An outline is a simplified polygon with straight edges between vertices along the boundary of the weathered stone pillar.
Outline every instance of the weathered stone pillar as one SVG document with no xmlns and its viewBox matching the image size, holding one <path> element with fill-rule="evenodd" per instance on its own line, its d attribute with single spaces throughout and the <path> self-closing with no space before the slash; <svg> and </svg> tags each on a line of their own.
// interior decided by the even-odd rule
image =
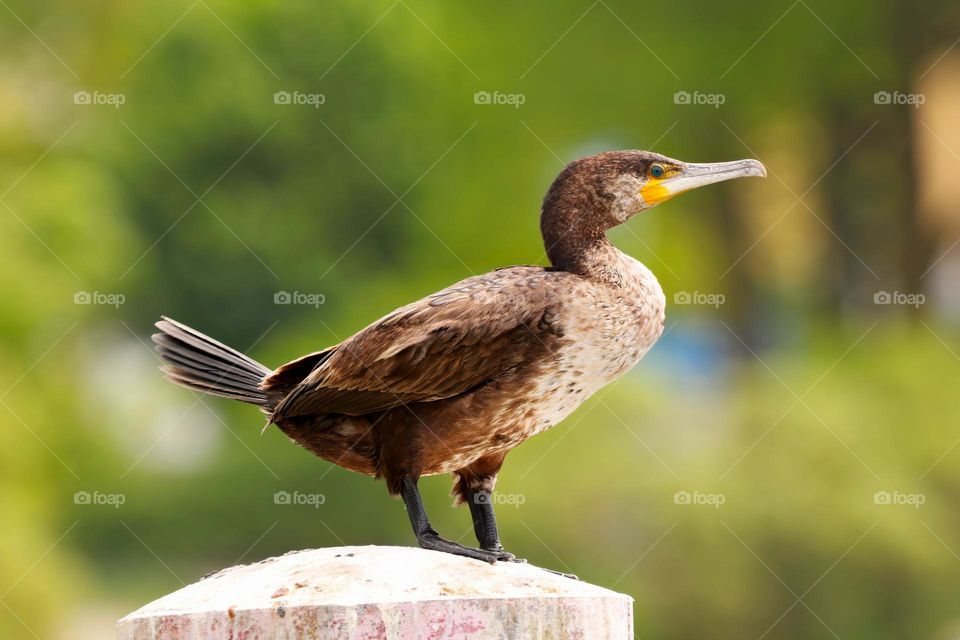
<svg viewBox="0 0 960 640">
<path fill-rule="evenodd" d="M 632 598 L 586 583 L 559 576 L 526 564 L 500 563 L 496 565 L 416 548 L 367 546 L 306 550 L 226 569 L 161 598 L 122 618 L 118 624 L 120 640 L 279 640 L 308 639 L 389 640 L 494 639 L 632 639 Z"/>
</svg>

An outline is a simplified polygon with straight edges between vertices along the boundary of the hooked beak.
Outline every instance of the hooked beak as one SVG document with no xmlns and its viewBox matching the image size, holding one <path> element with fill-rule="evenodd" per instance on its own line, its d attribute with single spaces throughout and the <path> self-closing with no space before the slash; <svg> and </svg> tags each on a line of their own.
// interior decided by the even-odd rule
<svg viewBox="0 0 960 640">
<path fill-rule="evenodd" d="M 750 159 L 717 163 L 677 163 L 677 170 L 661 178 L 649 178 L 639 193 L 648 207 L 665 201 L 680 193 L 711 184 L 743 177 L 767 177 L 766 169 L 759 161 Z"/>
</svg>

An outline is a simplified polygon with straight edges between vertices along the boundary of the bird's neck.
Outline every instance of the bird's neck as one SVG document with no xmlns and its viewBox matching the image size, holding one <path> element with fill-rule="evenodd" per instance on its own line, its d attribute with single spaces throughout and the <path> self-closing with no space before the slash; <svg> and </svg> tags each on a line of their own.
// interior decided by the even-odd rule
<svg viewBox="0 0 960 640">
<path fill-rule="evenodd" d="M 543 201 L 540 219 L 541 232 L 547 255 L 554 269 L 570 272 L 598 283 L 620 288 L 631 280 L 633 260 L 615 248 L 605 235 L 611 224 L 611 217 L 608 213 L 609 201 L 596 195 L 599 189 L 583 182 L 588 178 L 568 175 L 565 170 L 552 184 Z"/>
<path fill-rule="evenodd" d="M 603 230 L 596 228 L 580 228 L 564 225 L 545 225 L 542 231 L 547 255 L 553 268 L 573 273 L 598 283 L 621 288 L 630 277 L 626 267 L 627 256 L 617 249 L 607 238 Z"/>
<path fill-rule="evenodd" d="M 620 269 L 622 253 L 614 247 L 605 234 L 606 228 L 594 202 L 590 202 L 579 193 L 572 194 L 559 194 L 552 188 L 545 201 L 541 214 L 541 231 L 547 255 L 553 268 L 569 272 L 604 284 L 616 284 L 622 280 Z"/>
</svg>

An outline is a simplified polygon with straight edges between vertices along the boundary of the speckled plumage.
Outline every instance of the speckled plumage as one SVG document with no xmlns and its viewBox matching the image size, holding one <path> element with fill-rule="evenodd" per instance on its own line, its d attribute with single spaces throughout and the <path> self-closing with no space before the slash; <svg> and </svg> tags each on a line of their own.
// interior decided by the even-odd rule
<svg viewBox="0 0 960 640">
<path fill-rule="evenodd" d="M 676 192 L 740 175 L 763 175 L 762 165 L 753 161 L 694 166 L 640 150 L 594 155 L 569 164 L 548 189 L 541 212 L 541 231 L 551 267 L 515 266 L 471 277 L 386 315 L 339 344 L 295 360 L 272 371 L 182 324 L 166 319 L 157 324 L 162 332 L 154 337 L 171 378 L 184 386 L 258 405 L 283 432 L 316 455 L 351 470 L 384 478 L 391 493 L 399 493 L 404 480 L 437 473 L 455 473 L 454 493 L 460 500 L 475 491 L 491 491 L 506 454 L 526 439 L 562 421 L 589 396 L 633 367 L 657 340 L 663 330 L 665 298 L 655 276 L 639 262 L 617 250 L 606 238 L 606 231 L 672 195 L 661 186 L 675 175 Z"/>
<path fill-rule="evenodd" d="M 276 410 L 273 418 L 283 431 L 321 457 L 361 473 L 382 475 L 392 484 L 405 474 L 426 475 L 456 471 L 469 478 L 478 471 L 471 466 L 490 467 L 489 457 L 499 459 L 525 439 L 558 423 L 594 392 L 632 367 L 658 338 L 663 326 L 664 295 L 652 274 L 639 263 L 622 254 L 625 282 L 623 288 L 602 287 L 574 274 L 537 267 L 513 267 L 470 278 L 394 312 L 342 343 Z M 270 391 L 272 377 L 263 384 Z"/>
<path fill-rule="evenodd" d="M 263 389 L 283 395 L 270 418 L 293 439 L 321 457 L 358 472 L 383 476 L 392 492 L 397 493 L 401 477 L 454 472 L 457 476 L 453 492 L 462 500 L 466 487 L 491 489 L 506 453 L 529 437 L 559 423 L 593 393 L 631 368 L 655 342 L 663 329 L 665 298 L 656 278 L 645 266 L 614 248 L 603 232 L 643 208 L 637 192 L 650 156 L 606 153 L 571 165 L 560 175 L 546 196 L 541 215 L 543 233 L 553 267 L 517 266 L 469 278 L 391 313 L 340 344 L 293 389 L 274 382 L 287 374 L 284 366 L 265 380 Z"/>
</svg>

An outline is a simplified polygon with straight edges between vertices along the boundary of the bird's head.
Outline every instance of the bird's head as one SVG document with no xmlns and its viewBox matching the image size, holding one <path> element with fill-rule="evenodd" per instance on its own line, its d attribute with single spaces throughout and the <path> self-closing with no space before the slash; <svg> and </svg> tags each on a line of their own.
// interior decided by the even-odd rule
<svg viewBox="0 0 960 640">
<path fill-rule="evenodd" d="M 638 213 L 657 205 L 683 192 L 714 183 L 747 176 L 766 177 L 766 169 L 759 161 L 751 159 L 716 163 L 687 163 L 647 151 L 629 150 L 607 152 L 583 158 L 569 164 L 554 181 L 544 201 L 544 211 L 545 223 L 555 222 L 565 226 L 574 226 L 585 232 L 592 230 L 603 232 L 626 221 Z M 554 210 L 555 216 L 550 216 L 548 210 Z"/>
</svg>

